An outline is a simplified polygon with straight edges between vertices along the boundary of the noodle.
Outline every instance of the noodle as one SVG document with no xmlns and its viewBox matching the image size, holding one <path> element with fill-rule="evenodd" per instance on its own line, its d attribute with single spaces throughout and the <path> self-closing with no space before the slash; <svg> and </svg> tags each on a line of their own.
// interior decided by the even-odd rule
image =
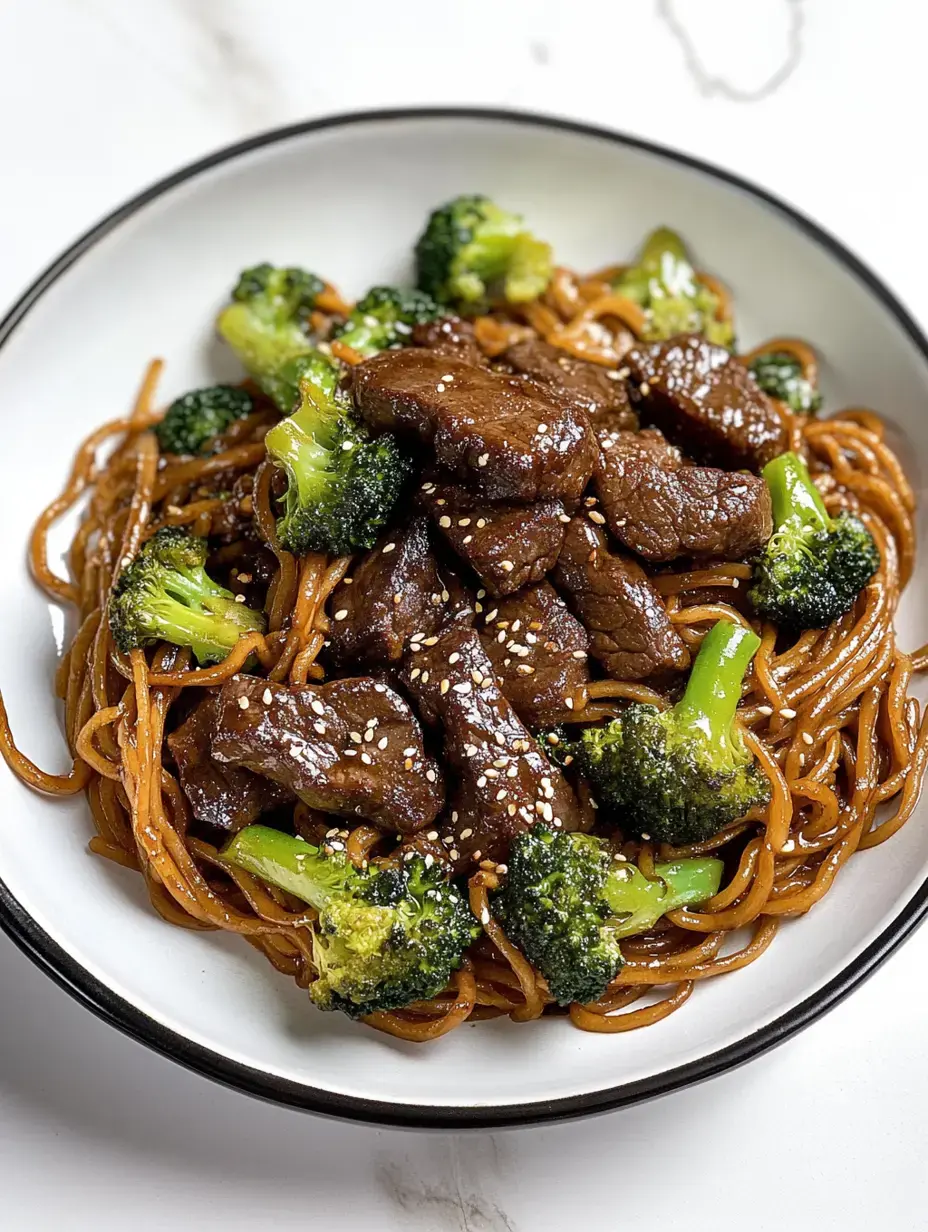
<svg viewBox="0 0 928 1232">
<path fill-rule="evenodd" d="M 299 685 L 325 676 L 318 659 L 328 632 L 327 598 L 349 569 L 350 558 L 294 557 L 277 537 L 272 482 L 263 439 L 272 417 L 261 410 L 234 424 L 206 457 L 162 457 L 151 427 L 160 360 L 149 366 L 131 414 L 98 427 L 78 448 L 64 489 L 38 516 L 29 544 L 30 573 L 47 594 L 76 610 L 76 633 L 55 677 L 73 764 L 65 774 L 45 773 L 17 748 L 0 699 L 0 752 L 23 783 L 52 796 L 86 794 L 96 832 L 89 845 L 94 854 L 143 873 L 155 909 L 174 925 L 239 932 L 279 970 L 305 988 L 313 981 L 312 909 L 225 862 L 215 846 L 189 833 L 190 811 L 179 783 L 161 757 L 170 710 L 189 688 L 216 688 L 255 658 L 268 679 Z M 584 1031 L 616 1033 L 652 1024 L 674 1013 L 699 984 L 757 961 L 772 943 L 782 917 L 805 913 L 826 894 L 851 854 L 889 840 L 913 813 L 928 760 L 928 711 L 907 695 L 913 677 L 928 670 L 928 645 L 906 654 L 896 646 L 893 621 L 915 558 L 914 494 L 874 412 L 855 409 L 827 418 L 788 416 L 793 446 L 807 459 L 830 511 L 852 510 L 864 519 L 880 550 L 881 566 L 850 612 L 827 629 L 805 631 L 790 639 L 747 615 L 740 597 L 751 576 L 750 565 L 730 562 L 657 573 L 654 582 L 683 641 L 695 651 L 710 624 L 723 619 L 757 629 L 761 639 L 740 707 L 748 745 L 771 784 L 771 802 L 704 842 L 681 848 L 629 841 L 621 851 L 648 876 L 657 860 L 727 853 L 727 881 L 701 909 L 676 909 L 649 933 L 623 941 L 625 965 L 596 1004 L 569 1006 L 569 1020 Z M 206 536 L 223 513 L 227 490 L 239 475 L 253 481 L 239 508 L 250 518 L 274 568 L 265 602 L 267 632 L 244 636 L 221 664 L 191 668 L 189 652 L 168 646 L 124 656 L 115 649 L 105 615 L 110 589 L 125 560 L 161 525 L 186 526 Z M 463 1023 L 507 1014 L 519 1023 L 556 1011 L 545 980 L 504 933 L 491 908 L 500 875 L 487 861 L 469 880 L 469 906 L 484 930 L 446 990 L 431 1000 L 365 1018 L 376 1029 L 412 1042 L 432 1041 Z M 476 319 L 476 342 L 491 359 L 522 339 L 539 336 L 574 356 L 614 368 L 646 324 L 642 309 L 610 288 L 616 267 L 585 278 L 559 267 L 540 301 Z M 589 683 L 587 706 L 564 717 L 567 722 L 589 722 L 619 713 L 629 700 L 665 707 L 669 699 L 642 683 L 600 678 Z M 54 524 L 83 500 L 85 513 L 70 545 L 68 578 L 56 574 L 48 562 L 47 538 Z M 383 833 L 369 824 L 345 825 L 347 857 L 358 866 L 389 857 Z M 802 340 L 777 337 L 742 358 L 773 350 L 791 355 L 813 386 L 818 378 L 815 352 Z M 350 308 L 328 284 L 315 309 L 318 326 Z M 719 320 L 730 317 L 729 293 L 713 279 L 699 275 L 719 296 Z M 294 820 L 300 833 L 319 825 L 312 810 L 298 804 Z M 332 353 L 349 365 L 363 358 L 336 339 Z M 236 561 L 246 545 L 227 542 L 216 559 Z M 579 791 L 588 816 L 596 818 L 587 790 Z M 751 930 L 746 944 L 733 936 L 740 929 Z"/>
</svg>

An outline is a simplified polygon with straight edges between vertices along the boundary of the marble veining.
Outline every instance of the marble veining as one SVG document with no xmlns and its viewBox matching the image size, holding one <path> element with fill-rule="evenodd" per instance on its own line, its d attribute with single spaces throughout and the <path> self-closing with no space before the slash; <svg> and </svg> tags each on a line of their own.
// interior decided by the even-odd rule
<svg viewBox="0 0 928 1232">
<path fill-rule="evenodd" d="M 779 21 L 785 22 L 783 55 L 772 71 L 748 62 L 747 85 L 732 79 L 742 67 L 730 44 L 725 47 L 725 66 L 717 69 L 713 56 L 714 22 L 706 23 L 707 9 L 705 3 L 694 4 L 691 0 L 657 0 L 657 13 L 682 49 L 686 67 L 700 93 L 705 97 L 720 95 L 736 103 L 756 102 L 771 96 L 785 84 L 798 68 L 803 52 L 804 0 L 776 0 L 775 8 L 780 9 Z M 730 31 L 737 31 L 746 51 L 753 51 L 752 44 L 768 41 L 778 19 L 775 13 L 770 13 L 770 20 L 760 20 L 756 0 L 723 0 L 714 7 Z"/>
</svg>

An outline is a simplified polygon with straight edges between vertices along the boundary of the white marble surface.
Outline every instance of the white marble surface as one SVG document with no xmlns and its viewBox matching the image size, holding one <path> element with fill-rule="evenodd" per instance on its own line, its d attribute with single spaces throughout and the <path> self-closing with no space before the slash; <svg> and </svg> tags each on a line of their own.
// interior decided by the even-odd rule
<svg viewBox="0 0 928 1232">
<path fill-rule="evenodd" d="M 219 145 L 267 127 L 335 110 L 405 103 L 465 102 L 527 106 L 612 124 L 722 162 L 793 200 L 876 265 L 921 320 L 928 321 L 927 263 L 907 236 L 921 220 L 926 171 L 916 124 L 922 110 L 925 16 L 905 0 L 587 0 L 353 1 L 350 5 L 294 0 L 5 0 L 0 9 L 0 305 L 12 300 L 40 267 L 101 214 L 157 177 Z M 57 989 L 3 938 L 0 947 L 0 1225 L 14 1229 L 249 1229 L 266 1224 L 391 1232 L 543 1232 L 581 1221 L 614 1227 L 699 1232 L 725 1224 L 753 1229 L 924 1229 L 928 1176 L 922 1162 L 928 1071 L 925 1061 L 927 932 L 923 931 L 848 1001 L 790 1043 L 744 1069 L 644 1107 L 568 1126 L 480 1135 L 411 1134 L 329 1123 L 252 1101 L 190 1075 L 99 1023 Z"/>
</svg>

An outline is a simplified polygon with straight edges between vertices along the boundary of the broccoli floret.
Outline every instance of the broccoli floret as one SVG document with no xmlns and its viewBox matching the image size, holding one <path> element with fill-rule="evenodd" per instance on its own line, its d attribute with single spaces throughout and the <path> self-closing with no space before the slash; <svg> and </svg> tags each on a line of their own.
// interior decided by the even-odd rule
<svg viewBox="0 0 928 1232">
<path fill-rule="evenodd" d="M 762 473 L 771 492 L 775 530 L 763 553 L 755 562 L 749 599 L 758 613 L 782 627 L 796 631 L 827 626 L 851 608 L 861 590 L 879 568 L 880 555 L 872 536 L 860 519 L 845 511 L 831 518 L 802 460 L 793 453 L 785 453 L 767 464 Z"/>
<path fill-rule="evenodd" d="M 277 530 L 286 547 L 300 555 L 308 551 L 325 551 L 341 555 L 359 548 L 371 548 L 396 504 L 410 466 L 391 434 L 373 439 L 354 411 L 349 399 L 336 389 L 338 372 L 320 355 L 313 372 L 303 377 L 299 385 L 300 403 L 298 410 L 268 431 L 265 441 L 269 457 L 286 471 L 288 482 Z"/>
<path fill-rule="evenodd" d="M 197 454 L 205 452 L 209 441 L 227 430 L 232 423 L 251 414 L 254 409 L 254 400 L 246 390 L 234 386 L 218 385 L 188 392 L 173 402 L 154 430 L 162 451 L 177 454 Z"/>
<path fill-rule="evenodd" d="M 217 321 L 218 331 L 236 353 L 247 371 L 266 395 L 285 413 L 291 411 L 297 402 L 300 369 L 298 361 L 312 349 L 307 325 L 308 316 L 324 286 L 324 282 L 315 275 L 298 268 L 279 268 L 265 263 L 243 271 L 232 294 L 232 302 L 220 314 Z"/>
<path fill-rule="evenodd" d="M 381 350 L 406 345 L 414 325 L 435 320 L 442 315 L 442 310 L 431 296 L 420 290 L 380 286 L 371 289 L 356 305 L 345 322 L 334 329 L 332 336 L 367 357 Z"/>
<path fill-rule="evenodd" d="M 743 677 L 760 641 L 756 634 L 739 624 L 721 621 L 705 636 L 681 701 L 664 712 L 652 705 L 633 703 L 605 726 L 587 728 L 569 750 L 603 806 L 607 806 L 624 832 L 677 845 L 701 842 L 770 797 L 770 783 L 760 771 L 744 741 L 736 715 Z"/>
<path fill-rule="evenodd" d="M 320 913 L 313 929 L 313 955 L 318 977 L 309 988 L 313 1001 L 324 1010 L 339 1010 L 355 1018 L 432 997 L 444 989 L 467 947 L 481 932 L 460 891 L 445 880 L 437 864 L 429 868 L 419 855 L 397 867 L 358 869 L 340 852 L 329 853 L 285 833 L 259 825 L 250 825 L 239 831 L 222 852 L 225 860 L 296 896 L 313 906 Z"/>
<path fill-rule="evenodd" d="M 555 832 L 540 824 L 514 838 L 508 856 L 508 874 L 505 884 L 493 897 L 493 907 L 506 933 L 547 980 L 552 996 L 561 1004 L 596 1001 L 615 977 L 623 964 L 619 939 L 649 930 L 661 916 L 684 905 L 702 903 L 718 892 L 723 866 L 718 858 L 690 859 L 654 865 L 658 880 L 650 880 L 635 866 L 617 859 L 605 841 L 587 834 Z"/>
<path fill-rule="evenodd" d="M 526 229 L 522 217 L 503 210 L 485 196 L 466 194 L 449 202 L 432 213 L 415 249 L 418 286 L 440 303 L 475 312 L 483 310 L 491 299 L 499 297 L 514 303 L 531 301 L 543 293 L 551 278 L 553 264 L 551 246 L 539 240 Z"/>
<path fill-rule="evenodd" d="M 245 633 L 265 630 L 265 616 L 238 602 L 230 591 L 214 582 L 206 572 L 207 542 L 176 527 L 163 527 L 143 544 L 137 556 L 121 573 L 111 595 L 108 618 L 116 646 L 125 653 L 161 641 L 191 648 L 200 664 L 222 660 Z"/>
<path fill-rule="evenodd" d="M 814 415 L 820 409 L 822 401 L 821 394 L 803 375 L 802 366 L 793 355 L 783 352 L 771 352 L 756 356 L 749 365 L 749 369 L 762 390 L 768 394 L 786 403 L 792 411 L 799 414 Z"/>
<path fill-rule="evenodd" d="M 616 292 L 636 303 L 646 311 L 646 321 L 643 336 L 647 341 L 660 341 L 682 333 L 700 333 L 713 343 L 729 348 L 735 343 L 732 322 L 718 320 L 719 296 L 699 279 L 691 263 L 685 246 L 678 234 L 666 227 L 657 228 L 646 240 L 637 263 L 624 271 L 613 283 Z"/>
</svg>

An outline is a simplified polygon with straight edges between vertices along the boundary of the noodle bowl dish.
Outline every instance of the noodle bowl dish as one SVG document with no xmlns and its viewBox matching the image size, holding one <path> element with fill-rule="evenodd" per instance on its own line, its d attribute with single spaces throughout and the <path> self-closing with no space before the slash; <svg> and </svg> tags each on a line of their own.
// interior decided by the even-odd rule
<svg viewBox="0 0 928 1232">
<path fill-rule="evenodd" d="M 0 710 L 6 816 L 0 826 L 0 910 L 9 933 L 99 1014 L 194 1068 L 258 1094 L 323 1111 L 410 1124 L 497 1124 L 619 1105 L 714 1072 L 784 1038 L 851 988 L 921 918 L 928 839 L 918 804 L 928 752 L 925 627 L 907 593 L 919 587 L 918 470 L 927 445 L 928 362 L 922 335 L 872 275 L 803 218 L 721 173 L 611 135 L 528 117 L 459 112 L 360 116 L 266 136 L 181 173 L 106 221 L 41 280 L 0 330 L 0 385 L 10 423 L 3 511 L 8 652 Z"/>
</svg>

